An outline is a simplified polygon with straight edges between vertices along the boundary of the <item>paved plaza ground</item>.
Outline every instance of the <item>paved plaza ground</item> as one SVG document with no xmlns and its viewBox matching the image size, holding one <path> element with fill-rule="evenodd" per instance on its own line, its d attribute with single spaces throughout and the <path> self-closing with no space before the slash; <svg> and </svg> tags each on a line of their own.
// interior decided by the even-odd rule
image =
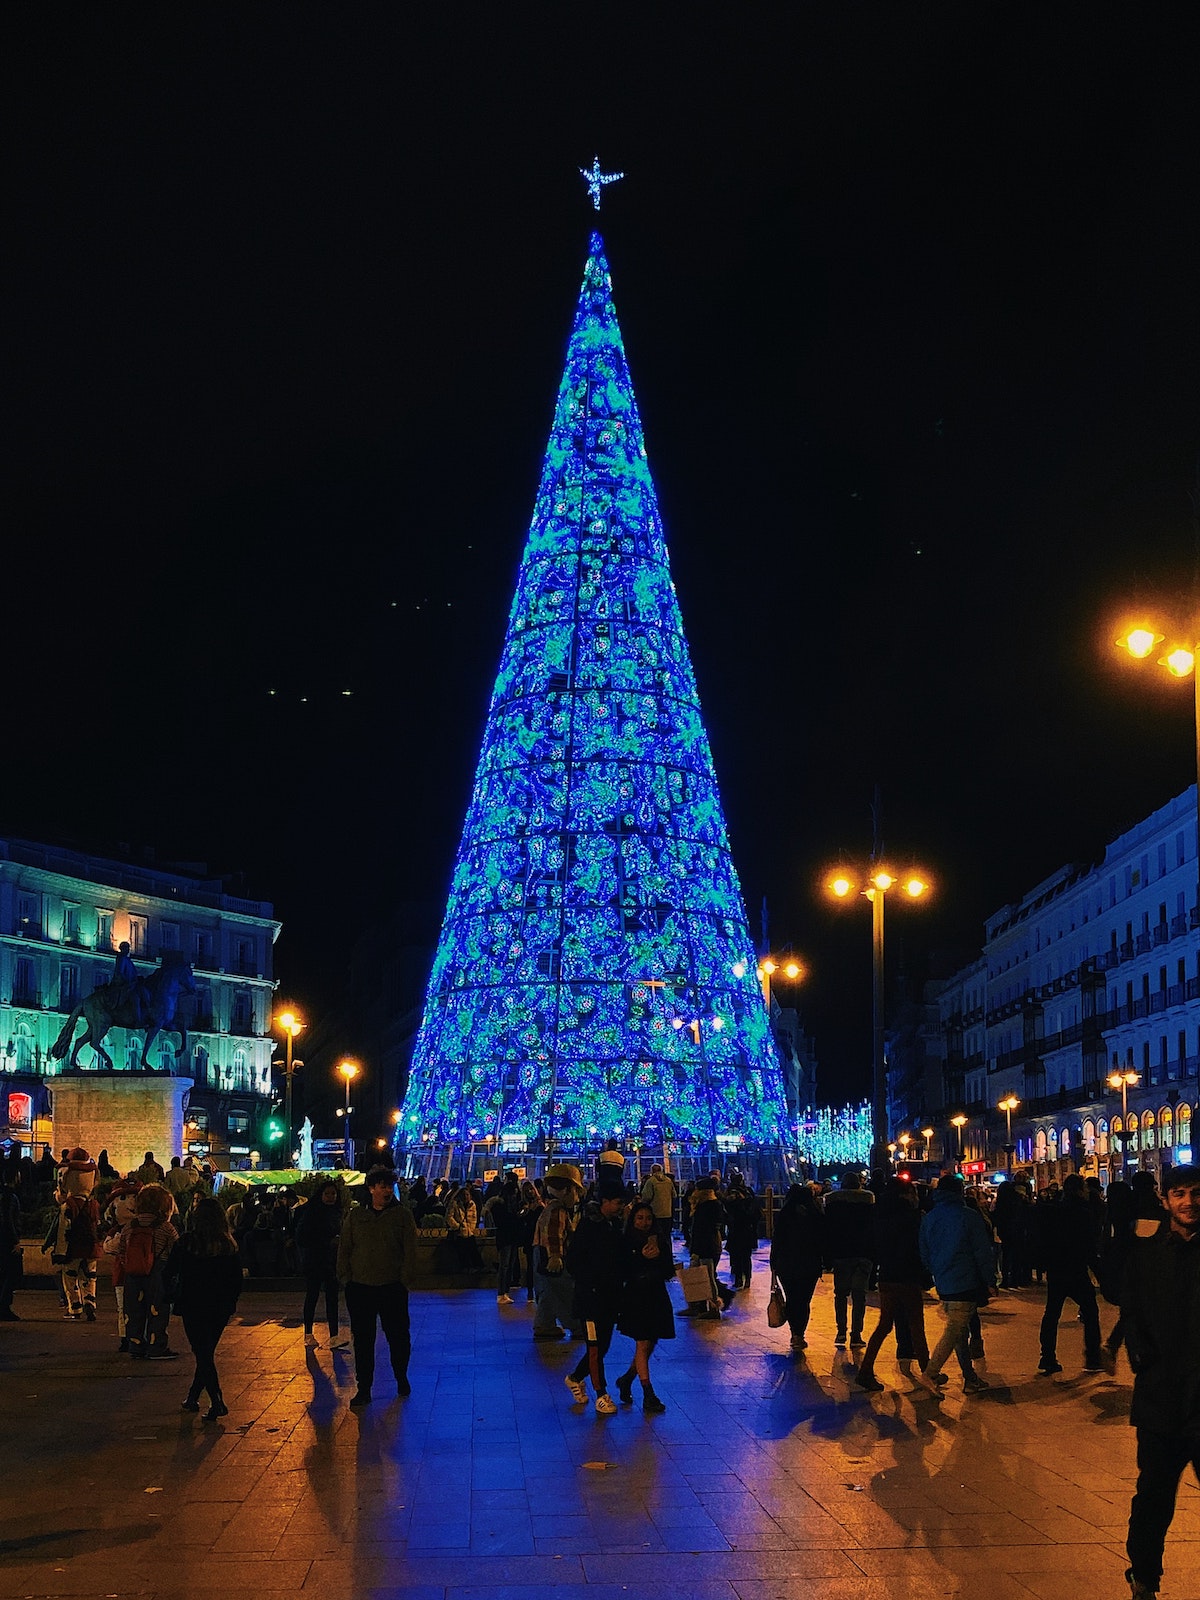
<svg viewBox="0 0 1200 1600">
<path fill-rule="evenodd" d="M 498 1308 L 489 1290 L 414 1294 L 412 1397 L 398 1402 L 383 1358 L 373 1407 L 361 1415 L 346 1408 L 354 1386 L 351 1355 L 303 1351 L 295 1297 L 248 1292 L 218 1354 L 230 1416 L 214 1425 L 180 1411 L 191 1361 L 135 1366 L 118 1354 L 108 1291 L 96 1325 L 63 1324 L 53 1293 L 19 1293 L 21 1323 L 1 1326 L 0 1596 L 305 1596 L 477 1600 L 872 1600 L 970 1594 L 982 1600 L 1125 1596 L 1123 1543 L 1134 1470 L 1134 1436 L 1127 1422 L 1130 1376 L 1082 1375 L 1081 1328 L 1064 1316 L 1058 1379 L 1036 1378 L 1039 1291 L 1001 1295 L 985 1314 L 988 1393 L 965 1399 L 956 1374 L 942 1405 L 907 1389 L 889 1352 L 878 1364 L 886 1392 L 870 1397 L 852 1385 L 845 1352 L 834 1350 L 830 1279 L 818 1290 L 807 1361 L 795 1363 L 765 1320 L 766 1276 L 760 1270 L 753 1289 L 720 1324 L 679 1322 L 679 1334 L 654 1360 L 667 1415 L 646 1419 L 638 1406 L 606 1419 L 572 1404 L 562 1381 L 576 1348 L 532 1343 L 530 1308 Z M 1163 1600 L 1200 1598 L 1200 1494 L 1187 1482 L 1168 1544 Z M 617 1336 L 610 1370 L 621 1371 L 630 1344 Z"/>
</svg>

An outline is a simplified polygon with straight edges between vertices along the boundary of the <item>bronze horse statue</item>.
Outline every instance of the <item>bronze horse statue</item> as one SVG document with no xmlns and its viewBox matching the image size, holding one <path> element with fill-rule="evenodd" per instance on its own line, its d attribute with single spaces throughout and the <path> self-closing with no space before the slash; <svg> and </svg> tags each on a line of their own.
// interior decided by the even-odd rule
<svg viewBox="0 0 1200 1600">
<path fill-rule="evenodd" d="M 64 1072 L 80 1071 L 77 1054 L 84 1045 L 90 1045 L 110 1073 L 116 1069 L 102 1043 L 112 1026 L 145 1031 L 140 1067 L 147 1071 L 156 1071 L 147 1062 L 150 1046 L 161 1031 L 178 1032 L 180 1039 L 180 1059 L 186 1053 L 187 1037 L 184 1022 L 175 1020 L 179 995 L 196 993 L 191 964 L 182 958 L 167 956 L 153 973 L 133 984 L 113 982 L 99 986 L 73 1009 L 51 1050 L 53 1058 L 60 1061 L 69 1056 Z M 78 1040 L 73 1039 L 79 1020 L 86 1022 L 86 1030 Z"/>
</svg>

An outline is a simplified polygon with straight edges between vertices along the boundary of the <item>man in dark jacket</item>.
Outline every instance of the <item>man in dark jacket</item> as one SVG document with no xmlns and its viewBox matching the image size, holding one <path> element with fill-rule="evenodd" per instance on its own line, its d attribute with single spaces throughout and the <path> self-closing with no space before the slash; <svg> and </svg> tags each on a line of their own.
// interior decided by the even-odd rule
<svg viewBox="0 0 1200 1600">
<path fill-rule="evenodd" d="M 969 1322 L 979 1304 L 985 1303 L 996 1271 L 991 1236 L 980 1212 L 966 1205 L 962 1179 L 947 1173 L 938 1180 L 933 1207 L 922 1219 L 919 1236 L 920 1259 L 931 1276 L 946 1313 L 947 1325 L 931 1353 L 926 1371 L 917 1381 L 936 1393 L 946 1380 L 941 1367 L 953 1349 L 962 1371 L 964 1393 L 974 1394 L 990 1386 L 975 1373 L 970 1353 Z"/>
<path fill-rule="evenodd" d="M 1057 1328 L 1065 1300 L 1075 1301 L 1083 1321 L 1086 1371 L 1101 1370 L 1099 1315 L 1090 1271 L 1098 1270 L 1099 1234 L 1094 1212 L 1087 1199 L 1083 1177 L 1072 1173 L 1063 1182 L 1060 1201 L 1042 1207 L 1038 1213 L 1037 1259 L 1047 1276 L 1047 1300 L 1040 1331 L 1041 1357 L 1038 1372 L 1051 1375 L 1063 1370 L 1056 1356 Z"/>
<path fill-rule="evenodd" d="M 856 1348 L 864 1347 L 862 1335 L 866 1303 L 866 1293 L 874 1261 L 874 1195 L 862 1187 L 861 1173 L 849 1170 L 842 1176 L 840 1189 L 826 1196 L 824 1216 L 824 1247 L 826 1262 L 832 1269 L 836 1326 L 835 1345 L 845 1345 L 847 1333 L 847 1301 L 850 1305 L 850 1346 Z"/>
<path fill-rule="evenodd" d="M 336 1181 L 327 1180 L 300 1209 L 295 1221 L 294 1236 L 300 1266 L 305 1278 L 306 1293 L 303 1308 L 304 1346 L 314 1350 L 319 1344 L 314 1332 L 314 1320 L 319 1299 L 323 1291 L 331 1351 L 343 1349 L 351 1343 L 339 1330 L 337 1265 L 338 1243 L 342 1222 L 342 1189 Z"/>
<path fill-rule="evenodd" d="M 576 1403 L 585 1404 L 587 1399 L 585 1380 L 590 1374 L 596 1395 L 595 1408 L 600 1415 L 616 1414 L 618 1407 L 608 1394 L 603 1359 L 609 1348 L 619 1312 L 628 1254 L 622 1239 L 621 1216 L 624 1206 L 624 1186 L 620 1174 L 609 1174 L 602 1166 L 597 1176 L 596 1199 L 590 1202 L 567 1247 L 566 1266 L 574 1281 L 574 1313 L 583 1323 L 587 1347 L 581 1359 L 565 1381 Z"/>
<path fill-rule="evenodd" d="M 1188 1166 L 1164 1171 L 1161 1187 L 1167 1216 L 1153 1238 L 1136 1241 L 1131 1249 L 1121 1296 L 1121 1313 L 1129 1360 L 1135 1375 L 1130 1419 L 1137 1432 L 1138 1479 L 1131 1507 L 1127 1544 L 1132 1600 L 1152 1600 L 1160 1585 L 1165 1537 L 1173 1516 L 1179 1481 L 1188 1462 L 1200 1479 L 1200 1243 L 1200 1172 Z"/>
<path fill-rule="evenodd" d="M 378 1167 L 367 1174 L 368 1204 L 355 1206 L 344 1220 L 338 1241 L 337 1274 L 344 1287 L 353 1340 L 358 1390 L 349 1403 L 356 1410 L 371 1403 L 375 1361 L 376 1324 L 382 1324 L 399 1396 L 406 1397 L 411 1391 L 407 1373 L 411 1349 L 408 1286 L 416 1255 L 416 1227 L 411 1211 L 395 1198 L 395 1171 Z"/>
</svg>

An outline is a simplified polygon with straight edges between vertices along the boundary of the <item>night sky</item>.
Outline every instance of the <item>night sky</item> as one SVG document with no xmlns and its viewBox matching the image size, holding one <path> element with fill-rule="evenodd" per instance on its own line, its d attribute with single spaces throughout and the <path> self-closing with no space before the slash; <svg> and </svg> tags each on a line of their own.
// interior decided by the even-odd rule
<svg viewBox="0 0 1200 1600">
<path fill-rule="evenodd" d="M 1127 601 L 1187 616 L 1194 570 L 1200 235 L 1196 8 L 987 4 L 694 7 L 608 6 L 4 7 L 0 22 L 6 77 L 5 756 L 0 831 L 106 849 L 118 841 L 245 874 L 246 892 L 272 898 L 285 927 L 275 955 L 284 990 L 315 1015 L 344 999 L 345 955 L 366 918 L 399 901 L 444 901 L 594 217 L 576 170 L 593 159 L 628 176 L 606 192 L 600 221 L 751 926 L 769 896 L 773 944 L 791 940 L 813 965 L 804 1005 L 830 1101 L 864 1090 L 869 1073 L 869 920 L 824 907 L 814 889 L 824 863 L 871 848 L 871 795 L 880 784 L 886 847 L 936 875 L 937 902 L 890 921 L 889 961 L 914 983 L 973 954 L 986 916 L 1067 860 L 1082 860 L 1194 779 L 1189 688 L 1118 664 L 1111 642 Z"/>
</svg>

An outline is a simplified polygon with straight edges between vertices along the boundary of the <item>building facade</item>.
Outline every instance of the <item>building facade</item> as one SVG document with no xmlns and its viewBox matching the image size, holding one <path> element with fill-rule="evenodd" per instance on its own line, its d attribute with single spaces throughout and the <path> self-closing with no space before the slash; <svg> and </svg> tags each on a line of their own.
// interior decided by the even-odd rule
<svg viewBox="0 0 1200 1600">
<path fill-rule="evenodd" d="M 213 1156 L 220 1165 L 234 1164 L 264 1146 L 271 1101 L 273 946 L 281 928 L 269 903 L 229 895 L 224 880 L 204 877 L 204 870 L 113 860 L 17 839 L 0 840 L 0 1082 L 23 1113 L 16 1123 L 9 1116 L 8 1137 L 31 1144 L 38 1127 L 24 1127 L 25 1096 L 35 1108 L 42 1106 L 64 1064 L 51 1057 L 51 1048 L 74 1007 L 97 986 L 109 982 L 118 945 L 127 940 L 136 969 L 147 976 L 166 952 L 190 961 L 197 993 L 181 1002 L 180 1015 L 188 1030 L 187 1054 L 179 1059 L 177 1033 L 160 1034 L 152 1046 L 150 1065 L 194 1080 L 187 1111 L 186 1151 Z M 114 1027 L 104 1042 L 118 1072 L 139 1067 L 143 1034 Z M 100 1064 L 87 1046 L 79 1054 L 79 1067 L 88 1072 Z"/>
<path fill-rule="evenodd" d="M 1012 1158 L 1046 1178 L 1071 1169 L 1113 1175 L 1123 1163 L 1153 1167 L 1190 1159 L 1200 1064 L 1200 910 L 1197 903 L 1197 800 L 1194 786 L 1110 843 L 1094 866 L 1066 866 L 987 920 L 982 957 L 926 993 L 938 1015 L 927 1026 L 926 1050 L 941 1061 L 942 1118 L 948 1153 L 955 1153 L 958 1132 L 949 1122 L 956 1113 L 968 1117 L 961 1131 L 964 1157 L 1004 1168 L 1009 1127 L 999 1102 L 1012 1095 L 1021 1103 L 1011 1114 Z M 1126 1079 L 1123 1090 L 1109 1082 L 1118 1073 Z"/>
</svg>

